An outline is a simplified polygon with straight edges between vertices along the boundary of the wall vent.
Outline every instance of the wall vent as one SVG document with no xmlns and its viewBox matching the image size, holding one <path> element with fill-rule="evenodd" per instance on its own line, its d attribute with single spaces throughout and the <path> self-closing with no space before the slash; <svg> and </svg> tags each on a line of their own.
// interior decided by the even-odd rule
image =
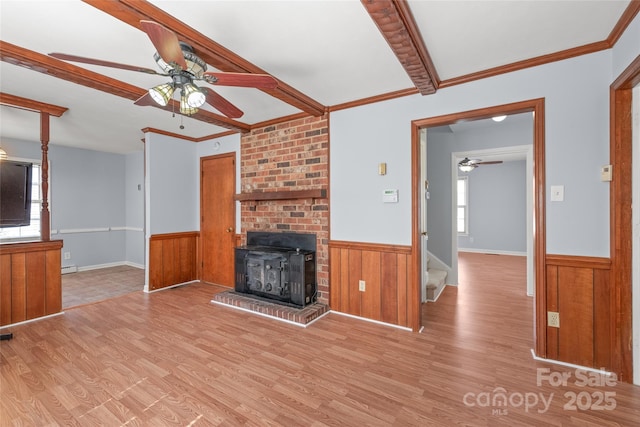
<svg viewBox="0 0 640 427">
<path fill-rule="evenodd" d="M 73 273 L 77 272 L 78 270 L 77 266 L 73 265 L 69 266 L 63 266 L 61 272 L 62 274 L 66 274 Z"/>
</svg>

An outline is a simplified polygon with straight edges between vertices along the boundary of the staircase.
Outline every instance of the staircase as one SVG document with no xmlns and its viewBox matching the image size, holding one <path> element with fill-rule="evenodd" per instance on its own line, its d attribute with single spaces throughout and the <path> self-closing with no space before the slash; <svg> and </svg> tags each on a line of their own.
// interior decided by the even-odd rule
<svg viewBox="0 0 640 427">
<path fill-rule="evenodd" d="M 427 277 L 428 279 L 425 288 L 427 289 L 423 289 L 422 296 L 423 302 L 435 302 L 440 294 L 444 288 L 447 275 L 447 271 L 431 267 L 431 260 L 430 256 L 427 260 Z"/>
</svg>

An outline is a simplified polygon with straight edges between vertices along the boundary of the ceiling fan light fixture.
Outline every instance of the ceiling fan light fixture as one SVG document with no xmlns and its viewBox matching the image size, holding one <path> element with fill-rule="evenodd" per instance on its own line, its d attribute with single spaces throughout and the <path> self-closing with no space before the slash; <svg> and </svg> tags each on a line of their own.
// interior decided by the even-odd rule
<svg viewBox="0 0 640 427">
<path fill-rule="evenodd" d="M 159 67 L 164 73 L 169 74 L 173 69 L 173 67 L 164 61 L 157 51 L 155 52 L 153 56 L 155 61 Z"/>
<path fill-rule="evenodd" d="M 474 170 L 477 166 L 478 165 L 472 164 L 459 164 L 459 170 L 462 172 L 470 172 Z"/>
<path fill-rule="evenodd" d="M 182 93 L 182 98 L 186 99 L 186 103 L 189 107 L 198 108 L 202 106 L 206 101 L 205 95 L 198 87 L 191 83 L 183 84 Z"/>
<path fill-rule="evenodd" d="M 172 97 L 175 88 L 173 84 L 169 83 L 165 83 L 154 87 L 149 89 L 149 93 L 153 100 L 158 104 L 162 106 L 166 106 Z"/>
<path fill-rule="evenodd" d="M 183 50 L 183 53 L 187 67 L 186 71 L 193 75 L 195 78 L 200 79 L 202 78 L 207 68 L 206 63 L 201 59 L 193 53 Z"/>
<path fill-rule="evenodd" d="M 184 88 L 183 88 L 181 96 L 180 107 L 180 113 L 184 115 L 190 116 L 194 114 L 198 111 L 197 107 L 190 106 L 187 101 L 188 99 L 186 94 Z"/>
</svg>

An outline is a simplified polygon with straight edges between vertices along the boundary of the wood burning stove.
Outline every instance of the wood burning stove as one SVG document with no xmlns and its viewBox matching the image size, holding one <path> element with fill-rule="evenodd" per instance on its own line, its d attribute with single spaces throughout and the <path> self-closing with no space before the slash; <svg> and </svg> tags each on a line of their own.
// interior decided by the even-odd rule
<svg viewBox="0 0 640 427">
<path fill-rule="evenodd" d="M 247 245 L 235 248 L 235 291 L 276 302 L 297 307 L 303 307 L 316 301 L 317 297 L 316 266 L 316 238 L 315 234 L 291 233 L 247 232 Z"/>
</svg>

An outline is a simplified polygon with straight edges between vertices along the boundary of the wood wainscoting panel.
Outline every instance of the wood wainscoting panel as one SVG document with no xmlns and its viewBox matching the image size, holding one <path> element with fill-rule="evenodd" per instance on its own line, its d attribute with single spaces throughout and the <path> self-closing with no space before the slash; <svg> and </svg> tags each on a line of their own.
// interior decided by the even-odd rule
<svg viewBox="0 0 640 427">
<path fill-rule="evenodd" d="M 560 325 L 558 339 L 558 355 L 560 360 L 583 366 L 594 366 L 594 353 L 593 288 L 593 280 L 594 272 L 592 268 L 559 267 L 558 272 L 558 311 L 560 315 Z"/>
<path fill-rule="evenodd" d="M 365 283 L 365 291 L 361 291 L 357 288 L 360 293 L 361 299 L 361 314 L 363 317 L 379 321 L 382 319 L 381 306 L 382 295 L 381 294 L 381 277 L 382 273 L 381 264 L 381 252 L 368 250 L 362 252 L 362 263 L 361 278 Z M 385 287 L 388 285 L 385 282 Z"/>
<path fill-rule="evenodd" d="M 380 306 L 381 321 L 388 323 L 398 323 L 398 307 L 397 303 L 398 299 L 398 273 L 398 258 L 396 254 L 387 252 L 380 253 L 381 269 L 380 282 L 385 285 L 380 287 L 381 301 L 385 301 Z"/>
<path fill-rule="evenodd" d="M 612 367 L 611 354 L 613 351 L 612 331 L 613 319 L 611 316 L 611 277 L 611 271 L 607 269 L 594 269 L 593 290 L 593 306 L 594 310 L 593 314 L 594 324 L 594 367 L 602 368 L 607 367 Z"/>
<path fill-rule="evenodd" d="M 40 317 L 45 314 L 45 277 L 46 261 L 45 252 L 34 252 L 26 254 L 26 317 L 29 319 Z"/>
<path fill-rule="evenodd" d="M 611 261 L 607 258 L 554 255 L 546 256 L 547 310 L 559 312 L 560 328 L 547 326 L 547 358 L 594 368 L 612 369 L 611 363 L 613 350 L 611 334 L 611 330 L 614 320 L 610 309 Z"/>
<path fill-rule="evenodd" d="M 155 290 L 174 285 L 189 282 L 198 279 L 198 232 L 181 232 L 155 235 L 151 236 L 149 243 L 149 290 Z"/>
<path fill-rule="evenodd" d="M 342 266 L 348 271 L 349 280 L 346 283 L 349 299 L 345 312 L 357 316 L 361 316 L 361 296 L 359 290 L 359 280 L 362 276 L 362 251 L 360 250 L 347 251 L 348 257 L 348 262 L 346 266 Z"/>
<path fill-rule="evenodd" d="M 330 302 L 332 310 L 369 319 L 410 328 L 408 312 L 410 300 L 410 288 L 411 250 L 410 246 L 376 244 L 340 241 L 330 241 Z M 365 281 L 365 291 L 359 291 L 360 279 Z"/>
<path fill-rule="evenodd" d="M 0 245 L 0 327 L 61 312 L 62 307 L 61 268 L 61 249 L 63 245 L 61 240 L 54 241 L 7 244 Z"/>
<path fill-rule="evenodd" d="M 11 255 L 11 266 L 10 270 L 11 278 L 11 323 L 21 322 L 27 320 L 26 313 L 26 253 L 16 253 Z"/>
<path fill-rule="evenodd" d="M 547 310 L 551 312 L 558 312 L 558 293 L 557 295 L 558 287 L 558 267 L 554 265 L 548 265 L 546 269 L 546 298 Z M 549 326 L 547 324 L 546 331 L 546 344 L 547 352 L 546 357 L 550 359 L 556 360 L 559 358 L 558 353 L 558 328 Z"/>
<path fill-rule="evenodd" d="M 11 265 L 11 255 L 7 254 L 0 255 L 0 325 L 7 325 L 11 323 L 12 311 L 11 313 L 12 305 L 12 288 Z"/>
</svg>

